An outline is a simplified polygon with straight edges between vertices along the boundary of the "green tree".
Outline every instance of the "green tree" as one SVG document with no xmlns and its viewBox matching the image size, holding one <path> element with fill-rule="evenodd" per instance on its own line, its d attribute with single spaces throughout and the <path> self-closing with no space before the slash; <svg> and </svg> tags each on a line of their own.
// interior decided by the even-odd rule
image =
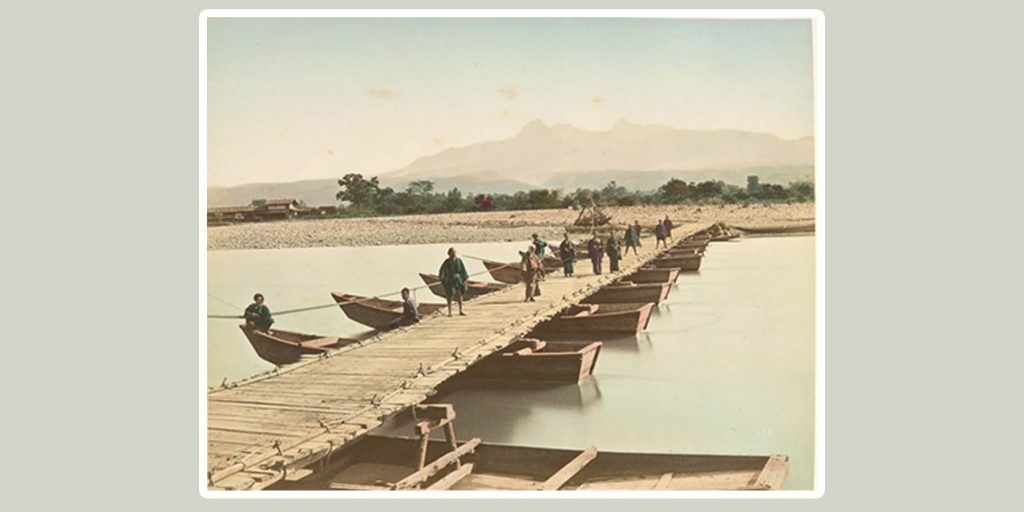
<svg viewBox="0 0 1024 512">
<path fill-rule="evenodd" d="M 367 180 L 360 174 L 356 173 L 350 173 L 338 180 L 338 185 L 342 188 L 336 194 L 336 200 L 350 202 L 352 206 L 362 209 L 364 208 L 368 209 L 373 207 L 377 200 L 380 193 L 380 186 L 377 176 Z"/>
<path fill-rule="evenodd" d="M 428 196 L 434 191 L 434 183 L 428 180 L 416 180 L 409 183 L 406 190 L 409 194 L 417 196 Z"/>
<path fill-rule="evenodd" d="M 659 188 L 659 194 L 666 203 L 680 203 L 690 198 L 691 194 L 690 186 L 685 181 L 673 178 Z"/>
<path fill-rule="evenodd" d="M 748 195 L 754 195 L 758 192 L 760 188 L 759 181 L 759 177 L 756 175 L 751 175 L 747 177 L 747 187 L 746 191 Z"/>
</svg>

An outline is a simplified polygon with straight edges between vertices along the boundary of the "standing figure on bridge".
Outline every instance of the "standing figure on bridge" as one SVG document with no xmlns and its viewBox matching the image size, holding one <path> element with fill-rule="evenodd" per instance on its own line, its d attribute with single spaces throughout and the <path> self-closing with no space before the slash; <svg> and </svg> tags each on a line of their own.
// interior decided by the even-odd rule
<svg viewBox="0 0 1024 512">
<path fill-rule="evenodd" d="M 535 248 L 536 253 L 539 259 L 543 260 L 545 256 L 546 248 L 548 247 L 548 243 L 545 241 L 540 239 L 538 233 L 532 233 L 532 244 Z"/>
<path fill-rule="evenodd" d="M 573 276 L 574 272 L 574 264 L 576 256 L 576 252 L 575 245 L 570 238 L 569 232 L 564 234 L 564 239 L 559 246 L 559 255 L 562 262 L 565 277 Z"/>
<path fill-rule="evenodd" d="M 628 254 L 629 249 L 632 248 L 635 255 L 638 255 L 637 248 L 640 244 L 639 239 L 639 222 L 634 226 L 636 227 L 627 225 L 624 236 L 625 248 L 624 254 Z"/>
<path fill-rule="evenodd" d="M 609 257 L 610 266 L 609 267 L 610 272 L 615 272 L 619 271 L 619 262 L 622 256 L 621 247 L 621 242 L 615 238 L 614 231 L 610 235 L 606 247 L 606 251 Z"/>
<path fill-rule="evenodd" d="M 246 321 L 246 326 L 264 332 L 269 332 L 271 326 L 274 322 L 270 309 L 264 303 L 264 296 L 260 293 L 256 293 L 253 298 L 254 302 L 246 308 L 243 316 Z"/>
<path fill-rule="evenodd" d="M 656 238 L 656 250 L 659 245 L 663 245 L 667 250 L 667 245 L 666 236 L 667 238 L 666 228 L 663 221 L 659 221 L 654 230 Z"/>
<path fill-rule="evenodd" d="M 448 312 L 448 317 L 452 316 L 452 302 L 456 299 L 458 306 L 458 311 L 460 316 L 465 316 L 463 309 L 463 296 L 466 290 L 466 282 L 469 276 L 461 259 L 456 257 L 456 252 L 454 248 L 449 248 L 447 252 L 448 256 L 441 265 L 439 272 L 439 278 L 445 290 Z"/>
<path fill-rule="evenodd" d="M 588 243 L 587 247 L 593 268 L 593 273 L 596 275 L 600 275 L 602 270 L 602 262 L 604 251 L 604 246 L 602 242 L 595 232 L 592 236 L 592 238 Z"/>
<path fill-rule="evenodd" d="M 403 303 L 403 311 L 401 316 L 390 323 L 387 330 L 412 325 L 420 321 L 415 301 L 411 297 L 409 288 L 402 288 L 401 295 Z"/>
<path fill-rule="evenodd" d="M 672 239 L 672 230 L 674 226 L 672 222 L 667 215 L 663 221 L 665 228 L 666 237 L 669 239 Z"/>
<path fill-rule="evenodd" d="M 525 285 L 525 302 L 530 302 L 535 301 L 535 296 L 540 295 L 539 283 L 543 272 L 542 264 L 536 253 L 535 247 L 531 245 L 526 252 L 520 252 L 522 258 L 520 268 L 522 275 L 522 279 Z"/>
<path fill-rule="evenodd" d="M 543 261 L 545 257 L 546 248 L 548 247 L 548 243 L 545 241 L 540 239 L 538 233 L 532 233 L 532 244 L 535 249 L 537 256 L 542 263 L 541 274 L 542 280 L 545 276 L 545 271 L 543 267 Z"/>
</svg>

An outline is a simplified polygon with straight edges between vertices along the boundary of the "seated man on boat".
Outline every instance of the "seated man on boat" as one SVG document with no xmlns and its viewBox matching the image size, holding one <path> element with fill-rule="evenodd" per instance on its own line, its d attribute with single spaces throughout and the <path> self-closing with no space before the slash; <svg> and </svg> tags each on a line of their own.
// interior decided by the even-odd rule
<svg viewBox="0 0 1024 512">
<path fill-rule="evenodd" d="M 574 264 L 576 256 L 576 252 L 575 245 L 570 238 L 569 232 L 564 234 L 564 239 L 559 246 L 559 255 L 562 262 L 565 277 L 573 276 L 574 272 Z"/>
<path fill-rule="evenodd" d="M 535 247 L 531 245 L 526 252 L 521 252 L 522 259 L 520 268 L 522 272 L 522 279 L 525 285 L 525 302 L 530 302 L 535 301 L 535 296 L 540 294 L 539 283 L 542 276 L 543 270 L 540 258 L 537 256 Z"/>
<path fill-rule="evenodd" d="M 455 248 L 449 248 L 447 252 L 448 256 L 441 265 L 439 272 L 439 278 L 445 290 L 448 312 L 448 316 L 452 316 L 452 304 L 453 300 L 457 301 L 458 307 L 458 312 L 460 316 L 465 316 L 463 309 L 463 296 L 466 291 L 466 282 L 469 276 L 461 259 L 457 258 Z"/>
<path fill-rule="evenodd" d="M 401 293 L 403 310 L 402 315 L 389 324 L 388 330 L 392 330 L 401 327 L 412 325 L 420 321 L 415 301 L 411 296 L 409 288 L 402 288 Z"/>
<path fill-rule="evenodd" d="M 253 298 L 254 302 L 246 308 L 243 316 L 246 321 L 246 326 L 261 331 L 267 332 L 274 322 L 269 307 L 264 304 L 264 296 L 260 293 L 256 293 Z"/>
</svg>

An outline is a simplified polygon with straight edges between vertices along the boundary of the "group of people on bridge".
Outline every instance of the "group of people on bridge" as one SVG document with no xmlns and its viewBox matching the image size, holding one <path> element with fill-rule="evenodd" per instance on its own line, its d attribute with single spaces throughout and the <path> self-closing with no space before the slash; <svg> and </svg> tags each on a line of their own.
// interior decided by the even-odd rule
<svg viewBox="0 0 1024 512">
<path fill-rule="evenodd" d="M 585 245 L 595 275 L 602 275 L 604 255 L 609 257 L 609 272 L 619 271 L 619 263 L 632 247 L 634 255 L 638 255 L 637 249 L 641 246 L 641 226 L 638 220 L 627 227 L 622 239 L 617 239 L 614 231 L 610 232 L 607 240 L 602 240 L 595 231 Z M 446 296 L 448 316 L 452 316 L 452 306 L 456 303 L 458 315 L 465 316 L 463 302 L 469 276 L 464 263 L 457 255 L 455 248 L 449 248 L 439 270 L 438 275 Z M 525 301 L 532 302 L 541 294 L 540 283 L 546 277 L 543 262 L 549 244 L 534 233 L 530 244 L 526 251 L 520 251 L 521 260 L 519 266 L 525 288 Z M 262 294 L 256 293 L 252 304 L 246 308 L 243 316 L 248 327 L 264 331 L 269 330 L 274 320 Z M 409 288 L 402 288 L 401 293 L 403 310 L 401 316 L 389 324 L 391 329 L 414 324 L 420 321 L 416 303 Z M 565 233 L 564 238 L 558 246 L 558 255 L 561 261 L 564 276 L 571 277 L 575 275 L 575 264 L 577 253 L 577 244 L 570 239 L 569 233 Z M 656 246 L 668 247 L 667 240 L 672 238 L 673 223 L 667 216 L 654 227 Z"/>
</svg>

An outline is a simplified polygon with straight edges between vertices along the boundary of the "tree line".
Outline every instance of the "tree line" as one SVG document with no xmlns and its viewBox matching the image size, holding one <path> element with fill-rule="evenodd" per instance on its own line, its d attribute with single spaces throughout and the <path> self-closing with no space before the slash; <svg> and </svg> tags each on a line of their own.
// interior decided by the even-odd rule
<svg viewBox="0 0 1024 512">
<path fill-rule="evenodd" d="M 377 177 L 366 178 L 359 173 L 350 173 L 338 180 L 339 190 L 335 197 L 345 204 L 337 210 L 344 216 L 381 216 L 409 214 L 565 208 L 576 208 L 593 203 L 602 206 L 625 206 L 659 204 L 724 204 L 809 202 L 814 200 L 814 184 L 808 181 L 794 182 L 787 185 L 760 183 L 758 176 L 749 176 L 746 187 L 730 185 L 720 181 L 689 182 L 673 178 L 654 191 L 639 191 L 629 190 L 613 181 L 600 189 L 579 188 L 571 192 L 548 189 L 537 189 L 509 194 L 465 194 L 457 188 L 446 191 L 435 191 L 433 182 L 426 180 L 413 181 L 401 192 L 389 187 L 381 187 Z"/>
</svg>

